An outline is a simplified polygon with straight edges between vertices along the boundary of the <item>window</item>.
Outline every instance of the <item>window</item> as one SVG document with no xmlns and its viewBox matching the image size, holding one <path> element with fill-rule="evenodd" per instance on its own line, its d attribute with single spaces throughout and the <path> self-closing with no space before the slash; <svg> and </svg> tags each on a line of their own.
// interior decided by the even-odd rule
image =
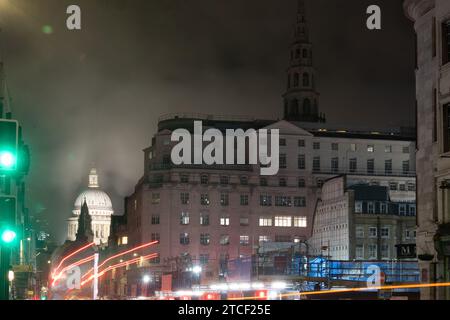
<svg viewBox="0 0 450 320">
<path fill-rule="evenodd" d="M 381 258 L 384 259 L 389 259 L 390 255 L 389 249 L 389 245 L 385 244 L 382 244 L 381 247 Z"/>
<path fill-rule="evenodd" d="M 277 216 L 274 218 L 275 222 L 275 226 L 278 227 L 291 227 L 292 225 L 292 217 L 288 216 Z"/>
<path fill-rule="evenodd" d="M 447 104 L 443 106 L 443 141 L 443 152 L 447 152 L 450 151 L 450 104 Z"/>
<path fill-rule="evenodd" d="M 380 213 L 385 214 L 389 213 L 388 212 L 387 208 L 388 208 L 387 204 L 385 203 L 380 203 Z"/>
<path fill-rule="evenodd" d="M 248 206 L 249 202 L 249 196 L 247 195 L 242 195 L 241 193 L 240 198 L 240 205 L 243 206 Z"/>
<path fill-rule="evenodd" d="M 375 206 L 374 202 L 369 202 L 367 203 L 368 207 L 368 213 L 371 214 L 375 213 Z"/>
<path fill-rule="evenodd" d="M 279 166 L 281 169 L 285 169 L 287 166 L 286 154 L 280 154 L 279 157 Z"/>
<path fill-rule="evenodd" d="M 260 178 L 260 186 L 266 186 L 268 185 L 267 178 Z"/>
<path fill-rule="evenodd" d="M 151 241 L 159 241 L 160 239 L 160 234 L 158 233 L 151 233 Z"/>
<path fill-rule="evenodd" d="M 357 159 L 355 158 L 351 158 L 349 161 L 349 170 L 352 174 L 353 173 L 357 171 Z"/>
<path fill-rule="evenodd" d="M 223 185 L 228 185 L 229 183 L 229 177 L 227 176 L 221 176 L 220 179 L 220 184 Z"/>
<path fill-rule="evenodd" d="M 229 194 L 227 193 L 222 193 L 220 197 L 220 202 L 221 206 L 228 206 L 229 204 Z"/>
<path fill-rule="evenodd" d="M 289 196 L 275 196 L 275 206 L 286 207 L 290 207 L 291 205 L 291 197 Z"/>
<path fill-rule="evenodd" d="M 374 145 L 367 145 L 367 152 L 372 153 L 374 152 Z"/>
<path fill-rule="evenodd" d="M 249 218 L 247 217 L 241 217 L 240 220 L 240 226 L 248 226 L 249 224 Z"/>
<path fill-rule="evenodd" d="M 339 150 L 339 146 L 338 143 L 332 143 L 331 146 L 331 150 L 333 151 L 337 151 Z"/>
<path fill-rule="evenodd" d="M 368 253 L 369 257 L 368 258 L 373 260 L 376 259 L 377 259 L 377 245 L 375 244 L 369 244 L 368 247 Z"/>
<path fill-rule="evenodd" d="M 356 245 L 355 248 L 355 258 L 359 260 L 363 260 L 364 258 L 364 246 L 362 245 Z"/>
<path fill-rule="evenodd" d="M 296 73 L 294 75 L 294 87 L 298 87 L 299 83 L 299 75 L 300 74 Z"/>
<path fill-rule="evenodd" d="M 415 216 L 416 214 L 416 206 L 414 205 L 410 205 L 409 208 L 409 215 L 411 216 Z"/>
<path fill-rule="evenodd" d="M 207 175 L 201 175 L 201 181 L 200 181 L 202 185 L 207 185 L 209 182 L 209 176 Z"/>
<path fill-rule="evenodd" d="M 392 153 L 392 146 L 390 145 L 386 145 L 385 148 L 385 153 Z"/>
<path fill-rule="evenodd" d="M 402 148 L 402 152 L 406 154 L 410 153 L 409 152 L 409 148 L 410 147 L 406 146 Z"/>
<path fill-rule="evenodd" d="M 284 138 L 280 138 L 279 143 L 280 146 L 286 146 L 286 139 Z"/>
<path fill-rule="evenodd" d="M 390 237 L 390 231 L 389 227 L 382 227 L 380 230 L 380 234 L 382 238 L 386 238 L 386 239 Z"/>
<path fill-rule="evenodd" d="M 315 150 L 319 150 L 320 148 L 320 142 L 313 142 L 313 149 Z"/>
<path fill-rule="evenodd" d="M 240 245 L 243 246 L 248 246 L 249 244 L 249 236 L 247 235 L 241 235 L 240 238 Z"/>
<path fill-rule="evenodd" d="M 259 243 L 269 242 L 270 241 L 270 237 L 265 235 L 261 235 L 260 237 L 259 235 Z"/>
<path fill-rule="evenodd" d="M 221 235 L 220 238 L 220 245 L 225 246 L 229 245 L 230 243 L 230 236 L 228 235 Z"/>
<path fill-rule="evenodd" d="M 229 226 L 230 222 L 230 218 L 228 216 L 224 216 L 220 218 L 220 225 L 223 226 Z"/>
<path fill-rule="evenodd" d="M 310 81 L 309 74 L 307 73 L 303 73 L 303 85 L 304 87 L 308 87 L 310 85 Z"/>
<path fill-rule="evenodd" d="M 392 161 L 390 158 L 389 160 L 385 160 L 385 174 L 390 175 L 388 174 L 392 174 Z"/>
<path fill-rule="evenodd" d="M 259 226 L 262 227 L 271 227 L 272 225 L 272 218 L 267 218 L 261 217 L 259 220 Z"/>
<path fill-rule="evenodd" d="M 317 156 L 313 158 L 313 172 L 320 172 L 320 166 L 321 168 L 320 162 L 320 158 L 321 157 Z"/>
<path fill-rule="evenodd" d="M 209 262 L 209 254 L 200 254 L 199 256 L 199 260 L 200 264 L 204 266 L 208 264 Z"/>
<path fill-rule="evenodd" d="M 304 178 L 299 178 L 298 181 L 298 187 L 301 188 L 305 188 L 306 185 L 305 180 Z"/>
<path fill-rule="evenodd" d="M 294 197 L 294 207 L 306 207 L 306 198 L 304 197 Z"/>
<path fill-rule="evenodd" d="M 404 204 L 399 204 L 399 215 L 403 216 L 406 215 L 406 205 Z"/>
<path fill-rule="evenodd" d="M 200 244 L 203 245 L 209 245 L 210 243 L 210 234 L 205 234 L 207 233 L 203 234 L 204 233 L 200 234 Z"/>
<path fill-rule="evenodd" d="M 286 187 L 287 185 L 287 183 L 286 178 L 280 178 L 279 181 L 279 186 L 282 187 Z"/>
<path fill-rule="evenodd" d="M 200 216 L 200 225 L 204 226 L 208 226 L 210 223 L 210 218 L 209 214 L 202 213 Z"/>
<path fill-rule="evenodd" d="M 154 204 L 159 204 L 160 202 L 160 194 L 158 193 L 152 193 L 152 198 L 151 203 Z"/>
<path fill-rule="evenodd" d="M 390 182 L 389 185 L 389 189 L 392 191 L 397 191 L 398 189 L 398 183 L 394 182 Z"/>
<path fill-rule="evenodd" d="M 201 194 L 200 201 L 201 205 L 206 206 L 208 206 L 210 204 L 209 195 L 207 194 Z"/>
<path fill-rule="evenodd" d="M 400 183 L 399 186 L 399 190 L 402 191 L 406 191 L 406 185 L 404 183 Z"/>
<path fill-rule="evenodd" d="M 410 191 L 416 191 L 416 185 L 413 183 L 408 183 L 407 186 L 407 190 Z"/>
<path fill-rule="evenodd" d="M 408 229 L 406 230 L 405 231 L 405 239 L 409 240 L 411 239 L 415 239 L 416 237 L 416 232 L 417 231 Z"/>
<path fill-rule="evenodd" d="M 446 20 L 442 25 L 442 65 L 444 65 L 450 62 L 450 20 Z"/>
<path fill-rule="evenodd" d="M 333 173 L 337 173 L 339 169 L 339 158 L 335 157 L 331 159 L 331 169 Z"/>
<path fill-rule="evenodd" d="M 299 141 L 298 139 L 298 147 L 305 147 L 305 140 L 300 139 Z"/>
<path fill-rule="evenodd" d="M 367 173 L 370 174 L 374 174 L 374 168 L 375 166 L 374 159 L 368 159 L 367 162 Z"/>
<path fill-rule="evenodd" d="M 180 177 L 180 182 L 183 183 L 188 183 L 189 181 L 189 175 L 187 174 L 181 174 Z"/>
<path fill-rule="evenodd" d="M 128 238 L 127 236 L 123 236 L 122 238 L 121 236 L 120 244 L 123 245 L 127 245 L 128 243 Z"/>
<path fill-rule="evenodd" d="M 403 174 L 409 174 L 410 168 L 410 164 L 409 160 L 405 160 L 407 161 L 403 161 L 402 164 Z"/>
<path fill-rule="evenodd" d="M 307 217 L 294 217 L 294 227 L 299 227 L 303 228 L 307 227 Z"/>
<path fill-rule="evenodd" d="M 362 226 L 357 226 L 355 230 L 356 238 L 357 238 L 361 239 L 364 238 L 364 227 Z"/>
<path fill-rule="evenodd" d="M 302 51 L 302 57 L 306 59 L 308 56 L 308 51 L 305 47 Z"/>
<path fill-rule="evenodd" d="M 183 245 L 188 245 L 190 242 L 189 234 L 187 233 L 181 233 L 180 236 L 180 244 Z"/>
<path fill-rule="evenodd" d="M 369 237 L 372 238 L 376 238 L 377 236 L 377 227 L 369 227 Z"/>
<path fill-rule="evenodd" d="M 248 177 L 246 176 L 241 176 L 240 179 L 240 184 L 243 185 L 248 185 Z"/>
<path fill-rule="evenodd" d="M 298 157 L 298 169 L 303 170 L 307 167 L 306 166 L 305 155 L 303 154 L 299 154 Z"/>
<path fill-rule="evenodd" d="M 183 205 L 189 204 L 189 193 L 180 193 L 180 196 L 181 204 L 185 204 Z"/>
<path fill-rule="evenodd" d="M 190 221 L 190 217 L 188 212 L 182 212 L 180 216 L 180 224 L 183 225 L 188 225 Z"/>
<path fill-rule="evenodd" d="M 358 149 L 357 148 L 355 143 L 351 143 L 350 146 L 350 151 L 354 152 Z"/>
<path fill-rule="evenodd" d="M 260 195 L 260 205 L 263 206 L 272 206 L 272 196 L 268 195 Z"/>
<path fill-rule="evenodd" d="M 160 216 L 158 215 L 152 215 L 151 220 L 151 224 L 154 225 L 159 225 L 160 223 Z"/>
<path fill-rule="evenodd" d="M 287 235 L 276 235 L 275 238 L 275 242 L 283 242 L 288 243 L 286 242 L 291 242 L 291 236 Z"/>
</svg>

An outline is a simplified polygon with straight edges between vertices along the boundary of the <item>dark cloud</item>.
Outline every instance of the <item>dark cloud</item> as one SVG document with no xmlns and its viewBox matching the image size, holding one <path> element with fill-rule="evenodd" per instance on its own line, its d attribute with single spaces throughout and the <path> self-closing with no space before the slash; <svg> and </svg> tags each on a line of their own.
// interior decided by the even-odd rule
<svg viewBox="0 0 450 320">
<path fill-rule="evenodd" d="M 130 193 L 143 171 L 142 149 L 149 145 L 160 115 L 172 112 L 195 112 L 221 114 L 250 114 L 263 118 L 278 118 L 282 116 L 282 95 L 285 85 L 285 74 L 296 9 L 296 0 L 169 0 L 165 1 L 125 0 L 12 0 L 14 6 L 0 11 L 0 23 L 4 30 L 1 41 L 6 62 L 9 87 L 13 97 L 14 114 L 23 124 L 26 141 L 31 146 L 33 159 L 28 188 L 31 211 L 49 217 L 59 240 L 64 236 L 66 226 L 64 221 L 70 215 L 74 198 L 86 181 L 87 171 L 93 163 L 100 169 L 101 183 L 112 196 L 116 212 L 122 214 L 122 198 Z M 401 1 L 329 0 L 307 1 L 307 5 L 318 85 L 321 95 L 320 107 L 332 122 L 356 124 L 366 123 L 373 126 L 410 125 L 414 122 L 413 32 L 410 23 L 403 15 Z M 65 30 L 66 7 L 74 2 L 82 6 L 83 30 L 77 33 Z M 365 10 L 369 4 L 380 4 L 383 16 L 383 31 L 370 32 L 365 27 Z"/>
</svg>

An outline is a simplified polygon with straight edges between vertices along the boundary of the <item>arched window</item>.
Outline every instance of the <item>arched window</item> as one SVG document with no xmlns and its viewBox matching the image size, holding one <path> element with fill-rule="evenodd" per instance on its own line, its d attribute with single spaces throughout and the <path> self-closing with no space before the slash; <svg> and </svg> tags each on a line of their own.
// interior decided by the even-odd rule
<svg viewBox="0 0 450 320">
<path fill-rule="evenodd" d="M 298 115 L 299 111 L 299 104 L 297 99 L 293 99 L 291 102 L 290 111 L 290 115 Z"/>
<path fill-rule="evenodd" d="M 305 98 L 303 102 L 303 106 L 304 114 L 306 114 L 307 115 L 311 113 L 311 101 L 307 98 Z"/>
<path fill-rule="evenodd" d="M 304 87 L 308 87 L 310 84 L 309 78 L 309 74 L 307 73 L 303 73 L 303 85 Z"/>
<path fill-rule="evenodd" d="M 294 75 L 294 87 L 298 87 L 299 85 L 299 75 L 300 74 L 296 73 Z"/>
</svg>

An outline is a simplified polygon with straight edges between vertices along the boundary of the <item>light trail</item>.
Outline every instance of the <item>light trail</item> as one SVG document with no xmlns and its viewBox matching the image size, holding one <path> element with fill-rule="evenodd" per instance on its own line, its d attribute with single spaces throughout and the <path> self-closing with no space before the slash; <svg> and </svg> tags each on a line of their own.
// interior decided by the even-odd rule
<svg viewBox="0 0 450 320">
<path fill-rule="evenodd" d="M 108 267 L 98 273 L 97 278 L 99 278 L 105 274 L 107 272 L 113 269 L 119 268 L 131 264 L 141 261 L 144 261 L 158 256 L 158 253 L 153 253 L 148 255 L 139 257 L 140 258 L 134 258 Z M 89 278 L 81 282 L 81 287 L 90 281 L 95 277 L 92 274 Z"/>
<path fill-rule="evenodd" d="M 65 271 L 69 270 L 74 267 L 85 263 L 90 261 L 94 259 L 95 255 L 93 255 L 86 258 L 80 260 L 68 266 L 63 268 L 59 273 L 59 274 L 55 276 L 53 280 L 51 285 L 54 286 L 59 279 L 60 279 Z"/>
<path fill-rule="evenodd" d="M 66 260 L 80 252 L 88 248 L 93 245 L 94 245 L 94 242 L 92 242 L 78 249 L 66 256 L 61 260 L 59 264 L 54 270 L 52 273 L 52 278 L 56 274 L 58 270 Z"/>
<path fill-rule="evenodd" d="M 117 254 L 110 257 L 106 259 L 99 265 L 98 264 L 98 268 L 101 268 L 107 262 L 113 259 L 118 257 L 132 252 L 141 249 L 157 244 L 160 241 L 151 241 L 153 242 L 146 243 L 142 245 L 134 247 L 134 248 L 128 250 Z M 92 268 L 85 273 L 82 277 L 83 278 L 87 277 L 93 270 L 93 268 Z"/>
<path fill-rule="evenodd" d="M 290 293 L 280 294 L 276 297 L 284 297 L 297 296 L 306 295 L 304 296 L 313 295 L 317 295 L 337 293 L 358 292 L 369 290 L 378 290 L 401 289 L 423 288 L 438 287 L 446 287 L 450 286 L 450 282 L 444 283 L 419 284 L 395 285 L 372 287 L 353 288 L 345 289 L 339 289 L 320 291 L 301 292 L 295 293 Z M 259 300 L 262 298 L 258 296 L 251 297 L 246 297 L 230 298 L 226 300 Z"/>
</svg>

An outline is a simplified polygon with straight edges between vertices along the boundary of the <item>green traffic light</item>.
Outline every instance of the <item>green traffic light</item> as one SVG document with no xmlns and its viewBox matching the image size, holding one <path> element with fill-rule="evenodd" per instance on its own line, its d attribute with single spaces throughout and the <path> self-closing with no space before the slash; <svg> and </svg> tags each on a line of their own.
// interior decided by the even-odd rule
<svg viewBox="0 0 450 320">
<path fill-rule="evenodd" d="M 16 161 L 15 158 L 14 154 L 8 151 L 2 151 L 4 152 L 0 152 L 0 166 L 6 169 L 10 169 L 10 168 L 14 167 Z"/>
<path fill-rule="evenodd" d="M 15 240 L 17 235 L 15 231 L 14 230 L 6 229 L 7 230 L 3 230 L 1 234 L 1 238 L 2 242 L 6 243 L 7 244 L 11 243 Z"/>
</svg>

